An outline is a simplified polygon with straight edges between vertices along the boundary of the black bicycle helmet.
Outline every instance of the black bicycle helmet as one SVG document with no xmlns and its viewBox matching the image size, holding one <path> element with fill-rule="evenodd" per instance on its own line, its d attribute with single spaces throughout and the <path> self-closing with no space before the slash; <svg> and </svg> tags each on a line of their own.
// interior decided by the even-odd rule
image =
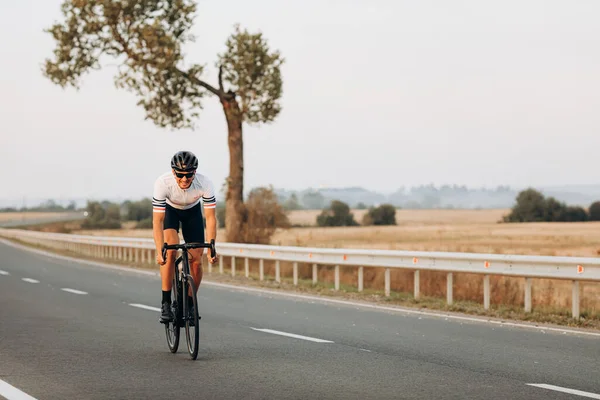
<svg viewBox="0 0 600 400">
<path fill-rule="evenodd" d="M 182 171 L 191 171 L 196 169 L 198 165 L 198 160 L 196 156 L 192 152 L 188 151 L 179 151 L 172 157 L 171 162 L 171 168 Z"/>
</svg>

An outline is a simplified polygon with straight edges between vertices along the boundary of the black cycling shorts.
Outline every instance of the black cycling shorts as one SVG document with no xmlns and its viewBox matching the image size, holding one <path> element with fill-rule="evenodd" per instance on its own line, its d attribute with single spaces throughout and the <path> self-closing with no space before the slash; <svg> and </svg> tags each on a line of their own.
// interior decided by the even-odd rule
<svg viewBox="0 0 600 400">
<path fill-rule="evenodd" d="M 181 210 L 173 207 L 167 204 L 165 208 L 165 216 L 163 229 L 175 229 L 178 233 L 181 224 L 182 234 L 185 242 L 189 243 L 194 242 L 204 243 L 205 239 L 204 224 L 200 202 L 198 204 L 191 208 L 186 210 Z"/>
</svg>

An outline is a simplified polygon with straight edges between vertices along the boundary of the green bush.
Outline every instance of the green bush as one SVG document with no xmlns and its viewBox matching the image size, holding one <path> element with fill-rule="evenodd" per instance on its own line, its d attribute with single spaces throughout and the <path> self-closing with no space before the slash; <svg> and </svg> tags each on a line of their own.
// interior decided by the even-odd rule
<svg viewBox="0 0 600 400">
<path fill-rule="evenodd" d="M 396 212 L 396 208 L 390 204 L 384 204 L 377 207 L 370 207 L 368 211 L 363 218 L 363 225 L 396 225 L 396 220 L 395 216 Z"/>
<path fill-rule="evenodd" d="M 589 208 L 589 220 L 592 221 L 600 221 L 600 201 L 595 201 L 597 202 L 592 203 Z"/>
<path fill-rule="evenodd" d="M 121 218 L 119 205 L 114 203 L 104 202 L 100 203 L 95 201 L 88 201 L 86 209 L 88 215 L 82 224 L 82 228 L 87 229 L 121 229 Z"/>
<path fill-rule="evenodd" d="M 557 201 L 554 197 L 545 198 L 538 190 L 530 188 L 520 192 L 516 199 L 516 203 L 511 210 L 510 214 L 506 215 L 503 220 L 506 222 L 577 222 L 588 221 L 590 217 L 584 208 L 577 206 L 569 206 L 562 202 Z"/>
<path fill-rule="evenodd" d="M 151 216 L 150 218 L 146 218 L 142 220 L 138 221 L 135 227 L 137 229 L 152 229 L 153 227 L 153 222 Z"/>
<path fill-rule="evenodd" d="M 322 227 L 343 226 L 357 226 L 358 224 L 354 219 L 354 215 L 350 212 L 350 208 L 347 204 L 338 200 L 335 200 L 330 203 L 330 208 L 322 211 L 317 217 L 316 221 L 318 226 Z"/>
<path fill-rule="evenodd" d="M 133 202 L 129 201 L 123 202 L 123 207 L 126 211 L 126 219 L 130 221 L 141 221 L 150 218 L 151 220 L 153 209 L 151 199 L 147 198 L 141 199 L 143 200 Z"/>
</svg>

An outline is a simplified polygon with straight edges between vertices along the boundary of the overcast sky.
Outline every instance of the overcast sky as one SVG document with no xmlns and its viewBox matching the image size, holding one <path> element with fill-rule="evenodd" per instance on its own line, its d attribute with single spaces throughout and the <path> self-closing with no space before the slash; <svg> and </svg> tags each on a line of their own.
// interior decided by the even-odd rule
<svg viewBox="0 0 600 400">
<path fill-rule="evenodd" d="M 246 189 L 269 184 L 282 188 L 361 186 L 389 194 L 399 187 L 426 184 L 463 184 L 470 187 L 508 185 L 515 187 L 599 183 L 600 115 L 600 1 L 482 1 L 314 0 L 299 2 L 231 0 L 227 2 L 200 0 L 194 31 L 198 41 L 187 50 L 191 59 L 208 65 L 207 81 L 217 83 L 214 62 L 236 22 L 251 30 L 261 29 L 272 46 L 284 55 L 282 112 L 274 124 L 244 128 Z M 0 133 L 0 180 L 4 185 L 0 198 L 42 197 L 135 198 L 151 196 L 154 179 L 169 168 L 170 156 L 179 149 L 192 149 L 200 158 L 200 168 L 220 189 L 229 167 L 225 119 L 217 99 L 208 97 L 195 131 L 173 131 L 160 129 L 144 119 L 144 113 L 133 94 L 113 87 L 114 64 L 85 76 L 81 90 L 62 90 L 41 75 L 41 66 L 55 46 L 43 29 L 60 19 L 60 0 L 0 1 Z"/>
</svg>

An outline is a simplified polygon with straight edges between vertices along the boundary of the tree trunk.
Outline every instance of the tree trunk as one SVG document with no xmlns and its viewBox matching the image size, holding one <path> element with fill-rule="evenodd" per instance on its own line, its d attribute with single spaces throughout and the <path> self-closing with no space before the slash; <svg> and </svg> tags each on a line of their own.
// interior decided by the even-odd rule
<svg viewBox="0 0 600 400">
<path fill-rule="evenodd" d="M 246 215 L 243 200 L 243 148 L 242 125 L 242 116 L 240 108 L 234 96 L 223 96 L 221 99 L 228 127 L 228 142 L 230 158 L 230 170 L 227 182 L 226 207 L 225 209 L 226 215 L 225 227 L 226 231 L 226 242 L 242 243 L 242 231 L 245 221 Z"/>
</svg>

